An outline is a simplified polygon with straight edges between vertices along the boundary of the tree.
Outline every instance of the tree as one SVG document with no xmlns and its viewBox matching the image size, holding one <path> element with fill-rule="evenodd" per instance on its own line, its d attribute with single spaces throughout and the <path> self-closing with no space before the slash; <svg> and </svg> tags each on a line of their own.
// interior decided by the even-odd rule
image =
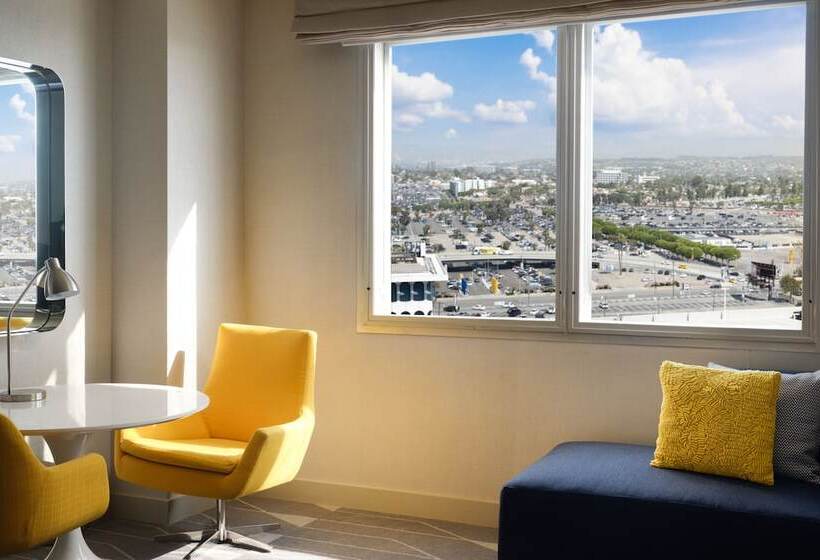
<svg viewBox="0 0 820 560">
<path fill-rule="evenodd" d="M 780 288 L 785 292 L 792 298 L 796 296 L 802 296 L 802 282 L 793 276 L 788 274 L 782 277 L 780 281 Z"/>
<path fill-rule="evenodd" d="M 509 250 L 511 246 L 511 245 L 510 241 L 506 240 L 501 244 L 501 248 L 504 250 Z"/>
</svg>

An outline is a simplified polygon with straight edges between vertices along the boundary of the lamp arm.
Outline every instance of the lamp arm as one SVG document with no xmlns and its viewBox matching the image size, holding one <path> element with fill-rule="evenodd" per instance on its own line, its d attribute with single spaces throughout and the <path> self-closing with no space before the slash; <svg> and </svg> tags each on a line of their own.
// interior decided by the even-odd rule
<svg viewBox="0 0 820 560">
<path fill-rule="evenodd" d="M 11 326 L 13 315 L 25 295 L 30 288 L 41 276 L 45 271 L 46 267 L 44 266 L 37 271 L 27 284 L 11 307 L 7 315 L 6 322 L 7 361 L 7 393 L 10 395 L 12 391 L 11 382 Z"/>
</svg>

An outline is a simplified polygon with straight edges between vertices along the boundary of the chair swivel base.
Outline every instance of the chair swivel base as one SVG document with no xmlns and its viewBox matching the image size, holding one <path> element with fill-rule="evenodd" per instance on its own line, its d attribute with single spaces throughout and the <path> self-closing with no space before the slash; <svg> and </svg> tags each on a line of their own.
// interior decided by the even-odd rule
<svg viewBox="0 0 820 560">
<path fill-rule="evenodd" d="M 233 531 L 227 530 L 221 539 L 218 529 L 211 529 L 211 530 L 161 535 L 153 538 L 157 542 L 197 543 L 195 547 L 183 557 L 186 559 L 190 559 L 195 551 L 205 544 L 212 542 L 220 545 L 225 544 L 236 548 L 263 553 L 271 553 L 273 548 L 266 544 L 256 540 L 239 534 Z M 275 528 L 279 528 L 278 524 L 264 525 L 264 527 Z"/>
<path fill-rule="evenodd" d="M 263 553 L 269 553 L 273 550 L 269 545 L 227 529 L 226 516 L 226 508 L 223 500 L 218 500 L 217 505 L 217 526 L 206 530 L 159 535 L 154 538 L 155 542 L 192 543 L 197 543 L 195 547 L 184 556 L 185 559 L 190 559 L 194 553 L 203 545 L 210 542 L 217 544 L 225 544 L 236 548 Z M 276 530 L 281 526 L 277 523 L 270 524 L 256 524 L 251 526 L 255 528 Z"/>
</svg>

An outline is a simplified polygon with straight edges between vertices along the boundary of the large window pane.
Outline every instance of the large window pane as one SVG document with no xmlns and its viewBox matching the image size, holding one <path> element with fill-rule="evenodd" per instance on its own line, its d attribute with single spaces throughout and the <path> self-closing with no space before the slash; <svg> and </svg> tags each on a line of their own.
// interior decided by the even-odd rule
<svg viewBox="0 0 820 560">
<path fill-rule="evenodd" d="M 35 129 L 36 113 L 34 88 L 28 80 L 16 73 L 0 69 L 0 302 L 10 303 L 18 297 L 21 290 L 35 273 L 36 249 L 36 190 Z M 34 304 L 36 297 L 36 291 L 31 289 L 23 302 Z"/>
<path fill-rule="evenodd" d="M 600 24 L 594 31 L 593 73 L 594 125 L 593 213 L 591 287 L 581 296 L 589 299 L 592 321 L 785 329 L 800 329 L 803 267 L 803 155 L 806 6 L 799 5 L 670 19 Z"/>
<path fill-rule="evenodd" d="M 420 287 L 409 305 L 401 300 L 392 304 L 391 313 L 494 318 L 523 318 L 549 320 L 555 317 L 556 234 L 555 131 L 556 57 L 555 34 L 551 30 L 398 46 L 392 47 L 392 145 L 391 284 L 426 282 L 426 298 Z"/>
</svg>

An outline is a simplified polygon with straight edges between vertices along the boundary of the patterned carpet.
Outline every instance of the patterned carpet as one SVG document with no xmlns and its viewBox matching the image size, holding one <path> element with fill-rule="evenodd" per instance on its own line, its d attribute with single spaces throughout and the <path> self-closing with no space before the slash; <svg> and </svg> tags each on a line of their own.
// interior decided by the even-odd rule
<svg viewBox="0 0 820 560">
<path fill-rule="evenodd" d="M 274 548 L 273 554 L 262 554 L 219 545 L 203 545 L 193 557 L 205 560 L 252 559 L 285 560 L 495 560 L 497 531 L 489 528 L 325 506 L 298 503 L 255 497 L 250 497 L 230 503 L 227 514 L 229 526 L 237 532 L 269 544 Z M 197 530 L 211 526 L 215 519 L 215 510 L 193 517 L 169 528 L 114 519 L 102 519 L 83 530 L 91 548 L 101 557 L 113 560 L 181 559 L 194 544 L 156 543 L 152 537 L 161 533 Z M 44 559 L 49 549 L 42 547 L 29 552 L 4 558 L 25 559 Z M 281 523 L 278 530 L 260 529 L 261 524 Z"/>
</svg>

